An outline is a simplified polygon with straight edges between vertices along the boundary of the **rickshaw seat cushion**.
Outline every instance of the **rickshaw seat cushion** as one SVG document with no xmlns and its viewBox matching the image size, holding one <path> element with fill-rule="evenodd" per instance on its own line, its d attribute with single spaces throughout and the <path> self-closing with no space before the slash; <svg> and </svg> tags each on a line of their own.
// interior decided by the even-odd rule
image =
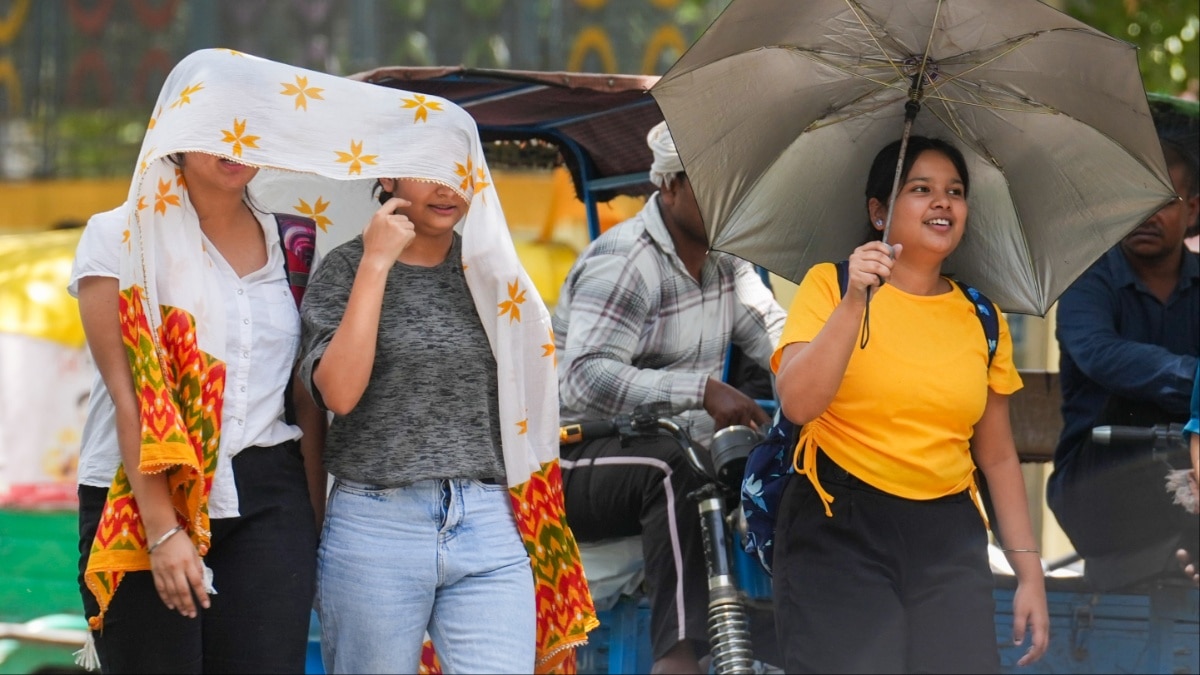
<svg viewBox="0 0 1200 675">
<path fill-rule="evenodd" d="M 606 539 L 589 542 L 578 542 L 582 563 L 594 604 L 598 611 L 611 609 L 622 596 L 634 596 L 644 580 L 644 569 L 642 537 L 637 535 L 628 537 Z"/>
</svg>

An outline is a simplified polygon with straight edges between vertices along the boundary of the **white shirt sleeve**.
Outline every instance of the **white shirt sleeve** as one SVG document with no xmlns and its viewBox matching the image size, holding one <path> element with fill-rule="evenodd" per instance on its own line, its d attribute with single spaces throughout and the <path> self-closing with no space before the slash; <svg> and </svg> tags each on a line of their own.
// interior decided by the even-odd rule
<svg viewBox="0 0 1200 675">
<path fill-rule="evenodd" d="M 89 219 L 78 244 L 67 290 L 74 297 L 78 298 L 78 284 L 81 279 L 92 276 L 119 278 L 120 268 L 120 248 L 127 229 L 128 210 L 124 204 L 115 209 L 94 215 Z"/>
</svg>

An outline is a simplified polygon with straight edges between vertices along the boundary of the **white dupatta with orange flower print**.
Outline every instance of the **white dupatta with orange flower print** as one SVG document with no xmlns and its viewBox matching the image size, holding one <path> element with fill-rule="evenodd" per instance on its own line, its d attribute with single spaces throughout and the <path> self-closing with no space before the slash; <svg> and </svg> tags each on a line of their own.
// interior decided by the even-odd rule
<svg viewBox="0 0 1200 675">
<path fill-rule="evenodd" d="M 416 178 L 448 184 L 471 204 L 467 216 L 456 226 L 462 235 L 464 273 L 498 363 L 503 452 L 514 513 L 531 559 L 538 601 L 538 672 L 573 669 L 573 653 L 597 622 L 574 538 L 565 523 L 558 455 L 558 398 L 550 315 L 517 257 L 484 157 L 475 121 L 464 110 L 449 101 L 306 70 L 228 50 L 210 49 L 189 54 L 168 75 L 149 123 L 127 199 L 135 205 L 123 243 L 120 285 L 121 324 L 141 404 L 142 437 L 140 471 L 167 471 L 178 515 L 203 556 L 211 543 L 206 504 L 219 446 L 225 368 L 223 299 L 200 282 L 203 239 L 181 175 L 167 157 L 178 152 L 208 152 L 262 168 L 248 190 L 254 204 L 270 212 L 293 212 L 313 218 L 318 224 L 318 248 L 325 251 L 359 233 L 377 207 L 370 193 L 377 177 Z M 150 569 L 144 530 L 122 467 L 113 483 L 84 578 L 102 608 L 89 624 L 98 629 L 124 572 Z"/>
</svg>

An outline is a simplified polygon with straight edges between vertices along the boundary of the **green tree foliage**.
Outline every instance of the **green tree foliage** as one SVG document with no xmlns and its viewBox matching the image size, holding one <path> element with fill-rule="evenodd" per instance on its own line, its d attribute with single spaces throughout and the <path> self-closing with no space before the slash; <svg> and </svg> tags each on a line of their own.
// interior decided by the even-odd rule
<svg viewBox="0 0 1200 675">
<path fill-rule="evenodd" d="M 1078 19 L 1113 36 L 1135 44 L 1139 49 L 1139 64 L 1147 91 L 1195 97 L 1200 91 L 1200 46 L 1197 38 L 1200 31 L 1200 4 L 1195 0 L 1068 0 L 1065 4 L 1068 13 Z"/>
</svg>

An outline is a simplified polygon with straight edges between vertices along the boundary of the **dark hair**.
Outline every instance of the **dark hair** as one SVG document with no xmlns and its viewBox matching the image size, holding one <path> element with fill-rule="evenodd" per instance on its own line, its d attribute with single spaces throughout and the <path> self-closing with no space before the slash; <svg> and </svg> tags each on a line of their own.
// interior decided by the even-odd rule
<svg viewBox="0 0 1200 675">
<path fill-rule="evenodd" d="M 375 183 L 372 189 L 372 194 L 377 200 L 381 206 L 394 197 L 394 194 L 384 189 L 380 180 L 376 179 Z"/>
<path fill-rule="evenodd" d="M 1196 148 L 1187 148 L 1181 143 L 1174 139 L 1160 136 L 1160 141 L 1167 167 L 1180 166 L 1186 171 L 1188 191 L 1188 197 L 1200 194 L 1200 169 L 1198 165 Z"/>
<path fill-rule="evenodd" d="M 917 159 L 926 151 L 936 151 L 951 161 L 962 180 L 964 197 L 969 194 L 970 183 L 969 174 L 964 156 L 952 143 L 941 139 L 918 136 L 909 136 L 900 178 L 900 184 L 904 183 Z M 900 150 L 901 141 L 897 140 L 890 143 L 877 153 L 869 172 L 865 190 L 865 203 L 869 206 L 870 200 L 875 199 L 886 205 L 890 197 Z M 868 223 L 868 234 L 865 241 L 881 238 L 881 233 Z"/>
<path fill-rule="evenodd" d="M 1164 154 L 1167 166 L 1183 166 L 1188 172 L 1188 197 L 1200 193 L 1200 114 L 1195 103 L 1154 94 L 1149 101 L 1151 114 Z"/>
</svg>

